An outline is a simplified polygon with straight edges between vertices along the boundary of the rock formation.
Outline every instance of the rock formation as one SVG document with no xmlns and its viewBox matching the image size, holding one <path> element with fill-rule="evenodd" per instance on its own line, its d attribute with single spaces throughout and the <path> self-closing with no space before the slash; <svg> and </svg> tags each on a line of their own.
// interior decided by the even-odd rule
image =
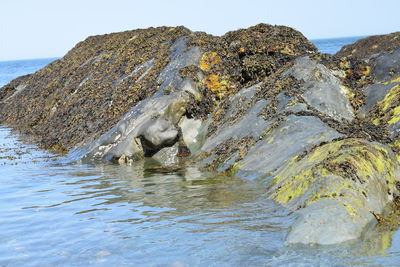
<svg viewBox="0 0 400 267">
<path fill-rule="evenodd" d="M 384 36 L 376 39 L 383 39 L 382 51 L 355 54 L 363 40 L 339 52 L 337 56 L 322 54 L 300 33 L 287 27 L 261 24 L 247 29 L 230 32 L 219 38 L 180 27 L 173 28 L 163 27 L 91 37 L 79 44 L 64 57 L 33 74 L 16 79 L 0 90 L 0 122 L 23 131 L 44 147 L 68 154 L 71 160 L 94 161 L 110 160 L 123 164 L 132 164 L 149 156 L 167 165 L 191 161 L 204 168 L 232 174 L 244 179 L 259 180 L 266 188 L 268 197 L 297 213 L 297 218 L 287 238 L 287 243 L 332 244 L 346 241 L 360 237 L 368 224 L 375 222 L 375 215 L 383 213 L 386 206 L 400 196 L 399 150 L 400 104 L 399 46 L 396 38 Z"/>
<path fill-rule="evenodd" d="M 380 35 L 372 36 L 359 40 L 353 44 L 343 46 L 339 52 L 337 52 L 336 56 L 341 57 L 349 57 L 361 59 L 365 59 L 369 56 L 386 52 L 390 52 L 396 50 L 400 45 L 400 32 L 395 32 L 390 34 L 384 35 Z"/>
</svg>

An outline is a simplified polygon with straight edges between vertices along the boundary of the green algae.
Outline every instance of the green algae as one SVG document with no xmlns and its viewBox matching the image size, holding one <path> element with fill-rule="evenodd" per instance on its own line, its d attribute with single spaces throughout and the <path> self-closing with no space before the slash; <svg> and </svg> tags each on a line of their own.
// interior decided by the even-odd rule
<svg viewBox="0 0 400 267">
<path fill-rule="evenodd" d="M 301 159 L 297 156 L 292 158 L 287 164 L 278 170 L 271 182 L 272 184 L 272 198 L 282 205 L 287 206 L 303 207 L 324 198 L 334 199 L 343 205 L 350 215 L 357 215 L 357 210 L 364 207 L 365 202 L 373 193 L 369 184 L 376 183 L 384 183 L 390 193 L 397 192 L 395 182 L 398 163 L 391 151 L 387 148 L 376 143 L 371 143 L 358 139 L 345 139 L 343 140 L 329 143 L 318 147 Z"/>
<path fill-rule="evenodd" d="M 374 125 L 378 125 L 385 124 L 390 125 L 396 123 L 400 120 L 400 85 L 398 84 L 392 87 L 389 92 L 384 98 L 384 99 L 375 104 L 373 108 L 373 113 L 375 117 L 372 121 Z"/>
</svg>

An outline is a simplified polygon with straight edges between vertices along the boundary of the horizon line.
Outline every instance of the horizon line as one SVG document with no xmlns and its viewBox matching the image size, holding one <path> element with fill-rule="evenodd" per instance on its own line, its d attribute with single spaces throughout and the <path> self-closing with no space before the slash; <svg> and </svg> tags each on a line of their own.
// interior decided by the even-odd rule
<svg viewBox="0 0 400 267">
<path fill-rule="evenodd" d="M 52 59 L 56 60 L 61 58 L 65 56 L 68 51 L 63 55 L 61 56 L 50 56 L 40 57 L 24 58 L 4 59 L 0 59 L 0 62 L 7 62 L 20 61 L 39 60 Z M 370 36 L 381 35 L 385 35 L 383 34 L 373 34 L 371 35 L 366 35 L 346 36 L 333 37 L 313 38 L 309 38 L 305 37 L 310 41 L 312 42 L 315 41 L 326 40 L 350 38 L 365 38 Z M 112 34 L 110 33 L 105 33 L 108 34 Z M 74 47 L 70 48 L 73 49 L 73 48 Z"/>
</svg>

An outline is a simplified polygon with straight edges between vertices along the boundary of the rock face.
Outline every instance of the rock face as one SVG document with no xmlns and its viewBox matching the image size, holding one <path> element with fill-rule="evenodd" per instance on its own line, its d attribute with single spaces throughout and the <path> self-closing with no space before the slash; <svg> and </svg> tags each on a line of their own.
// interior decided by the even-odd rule
<svg viewBox="0 0 400 267">
<path fill-rule="evenodd" d="M 290 209 L 298 216 L 287 238 L 287 243 L 332 244 L 346 241 L 360 237 L 368 224 L 375 222 L 375 214 L 381 214 L 388 203 L 400 197 L 399 151 L 400 111 L 400 86 L 399 67 L 400 51 L 396 38 L 384 36 L 375 42 L 390 42 L 381 53 L 372 55 L 348 55 L 342 58 L 317 53 L 315 47 L 298 32 L 287 27 L 261 24 L 250 28 L 227 33 L 220 38 L 201 33 L 194 33 L 182 27 L 149 29 L 92 37 L 79 44 L 64 57 L 34 74 L 17 79 L 0 90 L 0 121 L 27 132 L 46 148 L 69 152 L 68 156 L 71 160 L 94 161 L 110 160 L 123 164 L 133 164 L 145 157 L 151 157 L 166 165 L 192 161 L 204 168 L 233 174 L 244 179 L 259 180 L 266 188 L 268 197 Z"/>
</svg>

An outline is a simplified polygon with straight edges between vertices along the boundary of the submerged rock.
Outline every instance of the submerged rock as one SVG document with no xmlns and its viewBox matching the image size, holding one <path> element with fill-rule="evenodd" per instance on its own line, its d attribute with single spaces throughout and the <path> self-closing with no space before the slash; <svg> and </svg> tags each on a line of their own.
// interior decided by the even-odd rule
<svg viewBox="0 0 400 267">
<path fill-rule="evenodd" d="M 287 237 L 287 244 L 333 244 L 361 237 L 367 225 L 371 225 L 388 204 L 400 196 L 399 154 L 400 150 L 400 91 L 399 68 L 400 51 L 395 34 L 372 40 L 383 43 L 380 50 L 366 46 L 370 41 L 357 41 L 357 49 L 365 48 L 365 52 L 348 54 L 342 58 L 317 53 L 315 47 L 298 32 L 287 27 L 261 24 L 247 29 L 230 32 L 219 38 L 180 27 L 172 28 L 162 27 L 91 37 L 79 44 L 64 57 L 34 74 L 17 79 L 0 89 L 0 122 L 13 126 L 31 135 L 44 147 L 68 153 L 70 160 L 95 161 L 110 160 L 120 164 L 133 164 L 145 157 L 150 157 L 166 166 L 186 162 L 193 162 L 204 168 L 232 174 L 244 179 L 258 180 L 266 188 L 267 196 L 294 212 L 298 216 Z M 383 45 L 389 38 L 392 44 Z M 345 49 L 337 55 L 347 53 Z"/>
</svg>

